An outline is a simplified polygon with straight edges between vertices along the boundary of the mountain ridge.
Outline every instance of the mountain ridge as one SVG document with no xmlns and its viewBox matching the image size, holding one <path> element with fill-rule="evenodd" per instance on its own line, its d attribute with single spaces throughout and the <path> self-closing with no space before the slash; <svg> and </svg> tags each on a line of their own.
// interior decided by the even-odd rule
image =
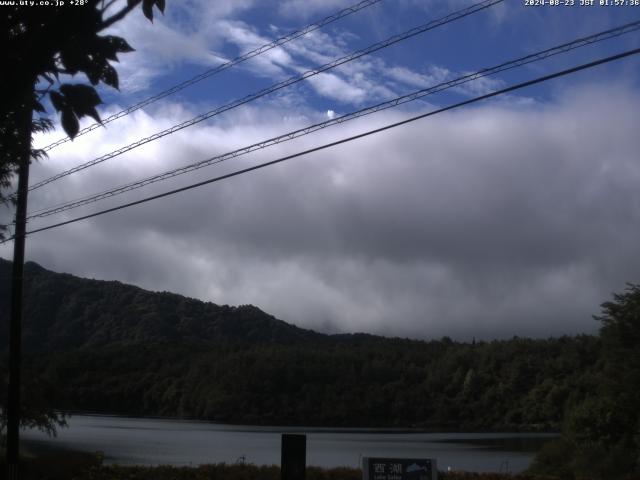
<svg viewBox="0 0 640 480">
<path fill-rule="evenodd" d="M 176 342 L 200 344 L 214 342 L 265 343 L 288 344 L 322 340 L 327 335 L 286 323 L 252 305 L 229 306 L 212 303 L 169 292 L 155 292 L 117 281 L 96 280 L 51 271 L 34 262 L 26 262 L 24 272 L 24 310 L 23 341 L 27 352 L 34 353 L 140 343 Z M 6 343 L 10 289 L 11 262 L 0 258 L 0 341 Z"/>
<path fill-rule="evenodd" d="M 447 339 L 423 341 L 362 334 L 328 335 L 290 325 L 252 306 L 221 306 L 166 292 L 151 292 L 115 281 L 93 280 L 52 272 L 31 261 L 25 265 L 25 295 L 23 328 L 25 399 L 47 399 L 46 405 L 59 410 L 193 418 L 235 423 L 274 425 L 361 426 L 497 430 L 556 430 L 562 422 L 567 407 L 590 386 L 600 364 L 601 346 L 598 337 L 586 336 L 539 339 L 517 338 L 487 342 L 461 343 Z M 0 339 L 6 346 L 11 262 L 0 260 Z"/>
</svg>

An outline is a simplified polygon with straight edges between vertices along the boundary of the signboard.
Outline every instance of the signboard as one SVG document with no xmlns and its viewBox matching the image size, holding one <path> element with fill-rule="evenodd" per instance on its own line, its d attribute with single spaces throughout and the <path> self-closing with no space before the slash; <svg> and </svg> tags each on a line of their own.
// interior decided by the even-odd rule
<svg viewBox="0 0 640 480">
<path fill-rule="evenodd" d="M 363 457 L 363 480 L 437 480 L 437 465 L 435 459 L 417 459 L 395 458 L 381 458 Z"/>
</svg>

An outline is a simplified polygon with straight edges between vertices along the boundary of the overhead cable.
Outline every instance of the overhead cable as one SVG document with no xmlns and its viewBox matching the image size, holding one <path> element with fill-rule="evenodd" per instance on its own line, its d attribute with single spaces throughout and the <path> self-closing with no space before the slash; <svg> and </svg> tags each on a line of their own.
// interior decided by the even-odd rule
<svg viewBox="0 0 640 480">
<path fill-rule="evenodd" d="M 31 234 L 56 228 L 124 209 L 213 183 L 263 168 L 312 153 L 333 147 L 414 122 L 418 120 L 504 94 L 547 81 L 591 68 L 640 53 L 640 48 L 638 48 L 597 60 L 520 83 L 480 96 L 394 123 L 356 135 L 273 160 L 203 181 L 131 202 L 72 219 L 28 231 L 26 234 Z M 11 237 L 1 243 L 14 239 Z"/>
<path fill-rule="evenodd" d="M 95 123 L 82 129 L 77 133 L 76 137 L 80 136 L 116 120 L 144 107 L 230 68 L 243 62 L 321 28 L 326 25 L 380 2 L 382 0 L 365 0 L 337 12 L 278 39 L 258 47 L 244 54 L 201 73 L 142 101 L 109 116 L 99 123 Z M 71 140 L 68 135 L 44 147 L 43 150 L 48 151 Z"/>
<path fill-rule="evenodd" d="M 33 191 L 59 179 L 80 171 L 118 156 L 153 141 L 199 123 L 222 113 L 309 78 L 336 67 L 415 36 L 481 11 L 504 1 L 505 0 L 485 0 L 478 3 L 404 32 L 335 60 L 316 69 L 307 71 L 300 75 L 295 76 L 237 100 L 200 115 L 123 147 L 36 183 L 30 187 L 28 191 Z"/>
<path fill-rule="evenodd" d="M 391 100 L 331 119 L 247 146 L 184 166 L 82 198 L 34 211 L 27 218 L 41 218 L 99 201 L 108 198 L 202 168 L 223 162 L 243 155 L 297 138 L 334 125 L 342 123 L 419 99 L 432 94 L 470 82 L 480 78 L 515 68 L 582 47 L 635 31 L 640 30 L 640 20 L 633 22 L 534 53 L 465 75 Z"/>
</svg>

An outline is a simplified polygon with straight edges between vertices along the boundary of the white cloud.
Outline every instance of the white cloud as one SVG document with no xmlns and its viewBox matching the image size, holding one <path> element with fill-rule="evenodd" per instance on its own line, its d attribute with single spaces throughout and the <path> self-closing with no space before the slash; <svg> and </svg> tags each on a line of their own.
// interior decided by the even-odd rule
<svg viewBox="0 0 640 480">
<path fill-rule="evenodd" d="M 309 77 L 307 80 L 318 94 L 331 99 L 356 104 L 362 103 L 367 97 L 366 91 L 350 83 L 333 73 L 322 73 Z"/>
<path fill-rule="evenodd" d="M 326 64 L 349 53 L 351 50 L 345 49 L 345 45 L 338 44 L 336 37 L 321 31 L 316 30 L 292 42 L 287 43 L 285 47 L 288 51 L 311 62 L 317 66 Z"/>
<path fill-rule="evenodd" d="M 112 26 L 107 33 L 124 37 L 137 51 L 121 55 L 121 62 L 118 67 L 122 90 L 126 94 L 148 89 L 153 80 L 170 72 L 186 64 L 191 64 L 209 68 L 228 60 L 219 50 L 224 42 L 224 35 L 222 26 L 229 16 L 235 15 L 251 7 L 254 1 L 245 0 L 212 2 L 200 0 L 187 0 L 177 3 L 168 2 L 166 15 L 155 14 L 153 23 L 149 22 L 139 11 L 134 12 Z"/>
<path fill-rule="evenodd" d="M 552 103 L 507 95 L 478 107 L 443 115 L 162 200 L 31 236 L 27 255 L 50 268 L 91 277 L 119 279 L 157 290 L 170 290 L 221 303 L 252 303 L 298 325 L 341 331 L 358 330 L 423 337 L 449 335 L 466 338 L 583 332 L 595 328 L 590 319 L 600 302 L 640 276 L 636 258 L 640 219 L 640 168 L 637 161 L 640 140 L 634 130 L 640 99 L 634 89 L 608 80 L 605 87 L 582 88 L 575 83 Z M 355 61 L 190 128 L 34 192 L 29 203 L 32 210 L 131 181 L 318 122 L 359 106 L 395 96 L 395 91 L 424 88 L 460 74 L 443 66 L 425 66 L 399 56 L 371 55 Z M 194 65 L 206 68 L 265 43 L 290 30 L 276 23 L 258 28 L 250 24 L 252 0 L 168 2 L 180 14 L 157 18 L 153 26 L 138 12 L 110 33 L 122 33 L 139 52 L 122 56 L 121 78 L 127 92 L 144 89 L 162 75 Z M 184 93 L 154 105 L 60 147 L 31 171 L 33 182 L 200 114 L 211 99 L 198 98 L 179 105 Z M 317 67 L 399 29 L 377 16 L 356 37 L 341 22 L 297 40 L 245 64 L 240 71 L 279 79 Z M 29 224 L 32 228 L 174 188 L 313 147 L 405 118 L 405 114 L 389 110 L 128 194 L 100 204 Z M 354 2 L 281 2 L 291 16 L 319 15 Z M 475 96 L 502 86 L 501 80 L 487 78 L 457 88 L 458 93 Z M 431 15 L 469 2 L 417 2 L 413 8 L 429 8 Z M 59 138 L 59 131 L 41 139 L 41 144 Z M 10 246 L 4 245 L 0 252 L 7 259 Z M 102 112 L 105 116 L 119 109 L 114 106 Z"/>
<path fill-rule="evenodd" d="M 640 138 L 632 131 L 640 100 L 636 92 L 621 86 L 579 88 L 574 84 L 555 105 L 511 106 L 507 101 L 444 115 L 163 200 L 29 237 L 28 256 L 48 267 L 91 277 L 120 279 L 154 289 L 176 291 L 220 303 L 251 303 L 298 325 L 341 331 L 364 330 L 388 334 L 426 337 L 450 335 L 458 338 L 556 334 L 594 331 L 590 316 L 611 293 L 640 278 L 636 257 L 640 220 L 640 167 L 637 162 Z M 215 126 L 200 125 L 141 151 L 45 188 L 32 196 L 33 207 L 101 189 L 126 177 L 144 175 L 304 125 L 304 117 L 288 117 L 288 111 L 270 106 L 239 111 Z M 34 169 L 34 179 L 93 155 L 96 144 L 108 149 L 121 135 L 142 136 L 171 122 L 174 116 L 183 114 L 178 106 L 149 115 L 141 112 L 62 151 Z M 128 196 L 119 198 L 114 203 L 193 182 L 236 168 L 314 146 L 401 118 L 390 110 L 381 117 L 369 117 L 295 141 Z M 9 246 L 2 246 L 0 254 L 9 258 Z"/>
<path fill-rule="evenodd" d="M 388 69 L 387 72 L 388 76 L 393 79 L 415 87 L 424 88 L 430 87 L 442 82 L 450 76 L 450 72 L 446 69 L 434 66 L 430 67 L 429 73 L 425 74 L 416 72 L 406 67 L 395 66 Z"/>
<path fill-rule="evenodd" d="M 307 19 L 313 15 L 319 15 L 325 12 L 332 12 L 339 9 L 345 8 L 353 4 L 354 2 L 347 0 L 285 0 L 279 3 L 279 13 L 285 17 L 299 17 Z"/>
<path fill-rule="evenodd" d="M 472 74 L 473 72 L 466 72 L 454 73 L 445 68 L 437 66 L 430 66 L 426 73 L 420 73 L 403 66 L 395 66 L 387 69 L 387 75 L 392 79 L 417 88 L 422 89 L 428 88 L 450 80 Z M 472 81 L 453 87 L 453 90 L 468 96 L 479 96 L 504 87 L 505 83 L 500 79 L 486 76 L 477 78 Z"/>
<path fill-rule="evenodd" d="M 474 80 L 460 85 L 453 89 L 468 96 L 480 96 L 505 87 L 505 82 L 498 78 L 484 76 L 486 77 L 481 77 Z M 464 72 L 461 76 L 469 74 L 474 72 Z"/>
</svg>

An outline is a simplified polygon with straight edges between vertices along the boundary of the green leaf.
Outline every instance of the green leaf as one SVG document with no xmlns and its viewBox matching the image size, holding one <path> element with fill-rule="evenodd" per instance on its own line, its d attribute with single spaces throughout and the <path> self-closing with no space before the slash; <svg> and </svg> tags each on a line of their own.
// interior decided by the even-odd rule
<svg viewBox="0 0 640 480">
<path fill-rule="evenodd" d="M 39 161 L 40 160 L 45 158 L 49 158 L 47 152 L 41 149 L 32 149 L 31 152 L 31 158 L 32 158 Z"/>
<path fill-rule="evenodd" d="M 38 133 L 51 131 L 54 128 L 53 123 L 49 118 L 40 117 L 36 119 L 35 118 L 32 124 L 32 128 L 33 132 L 37 132 Z"/>
<path fill-rule="evenodd" d="M 84 116 L 90 116 L 100 124 L 101 120 L 95 107 L 103 102 L 93 87 L 80 84 L 65 84 L 60 87 L 60 91 L 65 95 L 66 103 L 73 111 L 77 118 L 81 118 Z"/>
<path fill-rule="evenodd" d="M 119 90 L 119 81 L 118 77 L 117 72 L 112 66 L 107 64 L 103 68 L 100 78 L 104 83 L 118 90 Z"/>
<path fill-rule="evenodd" d="M 105 45 L 101 49 L 100 55 L 106 60 L 107 59 L 112 61 L 119 62 L 115 48 L 109 45 Z"/>
<path fill-rule="evenodd" d="M 96 109 L 94 108 L 90 108 L 85 114 L 91 117 L 98 123 L 102 124 L 101 118 L 100 117 Z"/>
<path fill-rule="evenodd" d="M 93 56 L 95 61 L 99 61 L 102 59 L 108 59 L 114 61 L 118 61 L 117 53 L 122 52 L 130 52 L 135 50 L 122 38 L 114 36 L 99 36 L 95 38 L 95 42 Z"/>
<path fill-rule="evenodd" d="M 115 36 L 109 36 L 111 35 L 102 37 L 102 38 L 106 39 L 108 43 L 115 47 L 115 51 L 125 53 L 136 51 L 128 43 L 125 39 Z"/>
<path fill-rule="evenodd" d="M 143 0 L 142 11 L 143 9 L 143 13 L 152 23 L 153 21 L 153 13 L 152 9 L 155 2 L 155 0 Z"/>
<path fill-rule="evenodd" d="M 46 113 L 46 111 L 40 102 L 36 101 L 34 101 L 33 109 L 38 112 L 42 113 Z"/>
<path fill-rule="evenodd" d="M 63 84 L 60 88 L 60 92 L 65 95 L 71 104 L 75 104 L 80 103 L 88 105 L 92 107 L 97 106 L 103 102 L 93 87 L 81 84 Z"/>
<path fill-rule="evenodd" d="M 60 58 L 66 69 L 72 76 L 82 70 L 85 70 L 90 62 L 85 53 L 80 46 L 72 45 L 62 49 L 60 53 Z"/>
<path fill-rule="evenodd" d="M 79 130 L 79 123 L 75 115 L 71 109 L 69 108 L 62 110 L 61 121 L 63 128 L 72 140 L 76 136 Z"/>
<path fill-rule="evenodd" d="M 91 62 L 83 71 L 89 79 L 92 85 L 97 85 L 101 79 L 102 71 L 101 67 L 94 62 Z"/>
<path fill-rule="evenodd" d="M 50 97 L 52 104 L 57 111 L 61 111 L 67 108 L 68 107 L 65 99 L 63 95 L 62 95 L 56 91 L 51 91 L 50 93 Z"/>
</svg>

